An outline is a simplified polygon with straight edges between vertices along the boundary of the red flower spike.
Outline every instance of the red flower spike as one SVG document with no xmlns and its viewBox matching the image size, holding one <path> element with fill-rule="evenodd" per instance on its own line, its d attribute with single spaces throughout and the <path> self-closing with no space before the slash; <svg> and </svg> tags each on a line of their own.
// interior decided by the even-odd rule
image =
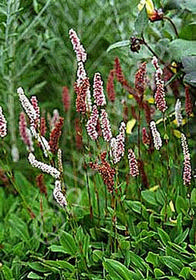
<svg viewBox="0 0 196 280">
<path fill-rule="evenodd" d="M 142 98 L 143 98 L 143 95 L 145 90 L 146 82 L 145 84 L 146 70 L 146 62 L 145 62 L 143 63 L 142 63 L 140 67 L 139 68 L 139 69 L 135 75 L 135 87 L 138 91 L 138 95 Z"/>
<path fill-rule="evenodd" d="M 56 153 L 59 147 L 58 145 L 59 139 L 61 135 L 61 130 L 63 126 L 64 118 L 60 117 L 58 121 L 55 125 L 55 126 L 52 130 L 50 134 L 50 139 L 49 144 L 51 152 L 54 154 Z"/>
<path fill-rule="evenodd" d="M 62 92 L 62 99 L 65 111 L 66 112 L 69 110 L 70 106 L 70 96 L 68 88 L 65 86 L 64 85 Z"/>
<path fill-rule="evenodd" d="M 39 189 L 40 189 L 40 193 L 43 193 L 47 198 L 47 190 L 46 186 L 44 182 L 44 176 L 45 175 L 41 174 L 37 176 L 36 179 L 36 183 Z"/>
<path fill-rule="evenodd" d="M 116 92 L 115 94 L 114 85 L 114 81 L 115 71 L 114 69 L 110 71 L 107 82 L 106 91 L 107 89 L 108 99 L 109 101 L 114 102 L 115 100 Z"/>
<path fill-rule="evenodd" d="M 189 86 L 186 85 L 185 88 L 185 110 L 188 117 L 190 117 L 190 116 L 192 113 L 193 106 L 192 103 L 189 91 Z"/>
<path fill-rule="evenodd" d="M 80 113 L 85 114 L 86 112 L 86 96 L 87 90 L 88 90 L 90 86 L 88 78 L 85 78 L 83 81 L 81 86 L 79 88 L 76 84 L 75 86 L 75 90 L 77 95 L 76 102 L 76 111 Z"/>
<path fill-rule="evenodd" d="M 104 182 L 104 183 L 107 187 L 109 192 L 112 193 L 114 189 L 114 183 L 115 169 L 111 168 L 110 164 L 106 161 L 106 158 L 107 152 L 103 152 L 100 157 L 101 157 L 101 164 L 93 163 L 92 162 L 89 164 L 91 168 L 97 170 L 100 174 Z"/>
</svg>

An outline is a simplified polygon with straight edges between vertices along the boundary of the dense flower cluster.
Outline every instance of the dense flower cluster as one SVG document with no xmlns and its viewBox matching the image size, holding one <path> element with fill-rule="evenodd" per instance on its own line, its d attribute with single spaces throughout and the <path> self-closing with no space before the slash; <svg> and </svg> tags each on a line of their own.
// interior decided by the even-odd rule
<svg viewBox="0 0 196 280">
<path fill-rule="evenodd" d="M 185 86 L 185 110 L 188 117 L 192 114 L 193 107 L 189 91 L 189 86 Z"/>
<path fill-rule="evenodd" d="M 118 58 L 117 56 L 115 59 L 115 65 L 114 65 L 116 77 L 118 82 L 119 82 L 123 85 L 127 85 L 127 82 L 123 74 L 119 59 Z"/>
<path fill-rule="evenodd" d="M 82 83 L 81 86 L 77 87 L 76 91 L 77 95 L 76 104 L 76 111 L 80 113 L 85 114 L 87 110 L 86 105 L 87 94 L 89 91 L 90 86 L 89 79 L 87 78 L 85 78 Z"/>
<path fill-rule="evenodd" d="M 107 82 L 106 88 L 108 96 L 108 100 L 112 102 L 116 101 L 115 100 L 115 96 L 116 96 L 114 88 L 114 83 L 115 71 L 114 69 L 110 71 Z"/>
<path fill-rule="evenodd" d="M 80 61 L 85 62 L 87 57 L 86 53 L 84 49 L 84 48 L 80 42 L 80 41 L 76 33 L 73 29 L 71 29 L 69 30 L 69 34 L 73 47 L 74 51 L 75 49 L 76 57 L 78 62 Z"/>
<path fill-rule="evenodd" d="M 98 106 L 94 105 L 92 111 L 91 115 L 86 125 L 86 127 L 88 134 L 92 140 L 96 140 L 98 137 L 97 126 L 98 116 L 99 118 L 97 107 Z"/>
<path fill-rule="evenodd" d="M 0 107 L 0 137 L 2 137 L 2 138 L 6 136 L 7 134 L 7 122 L 4 116 L 2 109 L 2 107 Z"/>
<path fill-rule="evenodd" d="M 94 100 L 97 105 L 98 106 L 102 106 L 106 105 L 106 101 L 105 96 L 103 90 L 103 81 L 102 81 L 100 73 L 95 73 L 94 78 L 93 90 L 93 94 Z"/>
<path fill-rule="evenodd" d="M 50 165 L 44 163 L 36 160 L 36 159 L 33 153 L 29 153 L 28 159 L 30 163 L 32 166 L 40 169 L 44 172 L 49 174 L 53 177 L 57 179 L 59 178 L 60 174 L 60 172 L 55 168 Z"/>
<path fill-rule="evenodd" d="M 17 91 L 21 104 L 27 115 L 29 117 L 30 123 L 33 126 L 35 126 L 35 122 L 37 118 L 37 112 L 35 110 L 33 106 L 25 95 L 23 90 L 21 87 L 17 89 Z"/>
<path fill-rule="evenodd" d="M 89 80 L 86 74 L 86 72 L 84 68 L 84 64 L 82 62 L 78 62 L 77 77 L 76 84 L 75 82 L 74 89 L 77 95 L 76 102 L 76 109 L 77 111 L 82 113 L 91 112 L 92 108 L 92 103 L 91 99 L 90 86 Z"/>
<path fill-rule="evenodd" d="M 51 132 L 50 135 L 50 140 L 49 142 L 50 150 L 53 154 L 57 152 L 58 148 L 58 144 L 61 133 L 61 130 L 63 126 L 64 118 L 60 117 L 58 121 L 55 125 L 55 126 Z"/>
<path fill-rule="evenodd" d="M 56 180 L 55 183 L 55 187 L 53 191 L 53 195 L 55 199 L 60 206 L 64 208 L 68 205 L 67 204 L 66 198 L 62 192 L 61 187 L 61 182 L 58 180 Z"/>
<path fill-rule="evenodd" d="M 157 129 L 156 126 L 155 122 L 153 121 L 151 121 L 150 124 L 150 126 L 153 138 L 154 145 L 155 149 L 159 150 L 162 146 L 162 141 L 160 135 L 160 134 Z"/>
<path fill-rule="evenodd" d="M 183 120 L 181 113 L 181 101 L 178 99 L 177 99 L 175 107 L 175 117 L 177 122 L 177 126 L 181 126 L 182 124 L 182 118 Z"/>
<path fill-rule="evenodd" d="M 40 132 L 41 136 L 45 136 L 46 130 L 46 121 L 44 117 L 41 117 L 40 126 Z"/>
<path fill-rule="evenodd" d="M 137 89 L 138 93 L 138 94 L 141 98 L 143 96 L 146 84 L 145 77 L 146 79 L 146 62 L 142 63 L 137 72 L 135 76 L 135 88 Z"/>
<path fill-rule="evenodd" d="M 27 125 L 24 112 L 21 112 L 19 118 L 19 130 L 21 138 L 26 145 L 27 146 L 27 150 L 30 152 L 34 151 L 32 137 L 30 130 L 27 127 Z"/>
<path fill-rule="evenodd" d="M 135 177 L 139 175 L 139 173 L 138 164 L 133 150 L 131 149 L 129 149 L 128 152 L 129 167 L 130 171 L 130 175 L 133 177 Z"/>
<path fill-rule="evenodd" d="M 110 143 L 111 151 L 111 155 L 113 159 L 114 164 L 115 164 L 120 161 L 123 156 L 124 156 L 125 148 L 125 134 L 126 126 L 124 122 L 123 122 L 120 124 L 119 133 L 116 138 L 112 138 Z"/>
<path fill-rule="evenodd" d="M 34 122 L 35 123 L 35 127 L 39 126 L 40 122 L 40 109 L 38 105 L 38 102 L 36 96 L 32 96 L 30 102 L 31 100 L 31 103 L 35 110 L 36 114 L 36 118 Z"/>
<path fill-rule="evenodd" d="M 190 155 L 187 142 L 186 137 L 182 132 L 181 137 L 181 142 L 183 151 L 184 159 L 184 164 L 183 177 L 184 185 L 190 185 L 191 183 L 191 164 Z"/>
<path fill-rule="evenodd" d="M 167 107 L 165 97 L 164 81 L 162 79 L 162 71 L 158 64 L 158 61 L 156 57 L 154 55 L 152 62 L 156 70 L 155 76 L 156 84 L 155 101 L 157 107 L 163 114 L 166 111 Z"/>
<path fill-rule="evenodd" d="M 54 109 L 53 111 L 53 115 L 50 121 L 50 128 L 53 129 L 58 121 L 59 121 L 59 117 L 60 118 L 58 109 Z"/>
<path fill-rule="evenodd" d="M 110 164 L 106 161 L 106 158 L 107 152 L 103 152 L 101 155 L 101 164 L 93 163 L 92 162 L 89 164 L 91 168 L 97 170 L 100 174 L 101 175 L 105 185 L 107 186 L 109 192 L 113 192 L 114 187 L 114 183 L 115 169 L 111 168 Z"/>
<path fill-rule="evenodd" d="M 101 127 L 104 140 L 108 142 L 111 140 L 112 136 L 112 134 L 109 119 L 108 121 L 108 116 L 106 111 L 104 110 L 106 109 L 102 109 L 101 111 L 101 115 L 100 119 L 101 123 Z"/>
</svg>

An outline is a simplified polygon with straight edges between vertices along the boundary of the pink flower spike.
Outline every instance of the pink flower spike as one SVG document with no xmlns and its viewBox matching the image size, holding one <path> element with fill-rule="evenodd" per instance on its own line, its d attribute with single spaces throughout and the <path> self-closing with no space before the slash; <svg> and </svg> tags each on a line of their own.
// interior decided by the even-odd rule
<svg viewBox="0 0 196 280">
<path fill-rule="evenodd" d="M 94 77 L 94 81 L 93 90 L 94 88 L 93 94 L 95 102 L 97 105 L 98 106 L 102 106 L 106 105 L 106 101 L 105 96 L 103 90 L 103 81 L 102 81 L 100 73 L 95 73 Z"/>
<path fill-rule="evenodd" d="M 27 150 L 30 152 L 34 151 L 32 137 L 30 130 L 27 127 L 27 125 L 25 117 L 25 113 L 23 112 L 21 112 L 19 118 L 19 130 L 21 138 L 23 141 L 27 146 Z"/>
<path fill-rule="evenodd" d="M 55 168 L 50 165 L 49 165 L 37 160 L 36 159 L 33 153 L 29 153 L 28 159 L 30 164 L 34 167 L 41 169 L 43 173 L 44 172 L 50 174 L 51 176 L 57 179 L 60 177 L 60 172 Z"/>
<path fill-rule="evenodd" d="M 119 133 L 116 138 L 112 138 L 110 144 L 111 148 L 111 152 L 110 152 L 113 159 L 114 164 L 115 164 L 121 160 L 124 155 L 125 147 L 125 134 L 126 126 L 124 122 L 121 122 L 119 130 Z"/>
<path fill-rule="evenodd" d="M 23 90 L 21 87 L 17 89 L 17 92 L 19 96 L 19 100 L 20 100 L 22 106 L 26 113 L 29 118 L 31 126 L 35 126 L 35 122 L 37 118 L 37 114 L 33 106 L 29 100 L 25 95 Z"/>
<path fill-rule="evenodd" d="M 58 109 L 54 109 L 53 112 L 53 116 L 51 120 L 50 125 L 51 129 L 53 129 L 58 121 L 59 121 L 59 117 L 60 118 Z"/>
<path fill-rule="evenodd" d="M 77 79 L 76 84 L 79 88 L 81 86 L 83 82 L 87 77 L 87 76 L 84 66 L 83 62 L 78 62 L 77 75 Z"/>
<path fill-rule="evenodd" d="M 102 132 L 104 140 L 108 142 L 111 140 L 112 136 L 111 128 L 110 123 L 108 119 L 108 117 L 107 113 L 103 108 L 101 111 L 101 115 L 100 119 Z"/>
<path fill-rule="evenodd" d="M 157 129 L 156 126 L 155 122 L 153 121 L 151 121 L 150 124 L 150 126 L 153 138 L 154 146 L 156 150 L 159 150 L 162 146 L 162 141 L 160 135 L 160 134 Z"/>
<path fill-rule="evenodd" d="M 64 208 L 68 205 L 67 204 L 66 198 L 62 192 L 61 187 L 61 182 L 58 180 L 56 180 L 55 183 L 55 187 L 53 193 L 53 195 L 55 199 L 60 206 Z"/>
<path fill-rule="evenodd" d="M 187 142 L 186 137 L 182 132 L 181 137 L 181 141 L 183 152 L 184 157 L 184 161 L 183 165 L 184 163 L 183 177 L 184 185 L 190 185 L 191 183 L 191 164 L 190 155 Z"/>
<path fill-rule="evenodd" d="M 0 107 L 0 137 L 2 137 L 2 138 L 6 136 L 7 134 L 7 122 L 4 116 L 2 111 L 2 107 Z"/>
<path fill-rule="evenodd" d="M 84 48 L 80 42 L 80 40 L 77 35 L 75 31 L 72 29 L 69 30 L 69 35 L 73 46 L 74 52 L 75 50 L 77 60 L 78 62 L 80 61 L 85 62 L 87 57 L 86 53 L 84 49 Z"/>
<path fill-rule="evenodd" d="M 162 78 L 162 73 L 163 73 L 161 69 L 158 64 L 158 62 L 156 57 L 154 57 L 152 61 L 152 63 L 154 66 L 156 70 L 155 75 L 156 87 L 155 98 L 155 102 L 158 109 L 163 113 L 166 111 L 167 107 L 166 103 L 165 96 L 164 82 Z"/>
<path fill-rule="evenodd" d="M 96 104 L 95 106 L 94 104 L 91 115 L 87 123 L 86 127 L 88 134 L 92 140 L 96 140 L 98 137 L 98 133 L 96 128 L 97 126 L 98 116 L 98 112 Z"/>
<path fill-rule="evenodd" d="M 177 99 L 175 107 L 175 116 L 177 123 L 177 125 L 178 127 L 182 125 L 182 121 L 183 119 L 181 113 L 181 101 L 178 99 Z"/>
<path fill-rule="evenodd" d="M 31 103 L 33 106 L 36 112 L 36 117 L 35 124 L 36 126 L 40 124 L 40 109 L 38 105 L 38 102 L 36 96 L 32 96 L 31 99 Z"/>
<path fill-rule="evenodd" d="M 135 177 L 139 175 L 139 173 L 138 164 L 134 153 L 132 149 L 129 149 L 128 152 L 128 158 L 129 162 L 130 174 L 132 177 Z"/>
</svg>

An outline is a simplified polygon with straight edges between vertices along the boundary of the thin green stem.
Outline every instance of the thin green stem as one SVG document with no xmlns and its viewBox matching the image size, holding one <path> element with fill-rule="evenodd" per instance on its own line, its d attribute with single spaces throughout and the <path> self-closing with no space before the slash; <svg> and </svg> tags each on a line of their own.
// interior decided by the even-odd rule
<svg viewBox="0 0 196 280">
<path fill-rule="evenodd" d="M 165 204 L 165 223 L 167 219 L 167 211 L 168 201 L 169 187 L 171 172 L 170 167 L 169 158 L 168 143 L 166 143 L 166 152 L 167 168 L 167 180 L 166 189 Z M 163 119 L 165 134 L 165 138 L 167 138 L 167 133 L 166 120 L 164 112 L 163 114 Z M 167 142 L 167 139 L 166 140 Z"/>
<path fill-rule="evenodd" d="M 174 23 L 171 19 L 172 18 L 170 18 L 166 16 L 164 16 L 163 19 L 165 19 L 169 21 L 172 26 L 177 37 L 179 37 L 177 29 Z"/>
</svg>

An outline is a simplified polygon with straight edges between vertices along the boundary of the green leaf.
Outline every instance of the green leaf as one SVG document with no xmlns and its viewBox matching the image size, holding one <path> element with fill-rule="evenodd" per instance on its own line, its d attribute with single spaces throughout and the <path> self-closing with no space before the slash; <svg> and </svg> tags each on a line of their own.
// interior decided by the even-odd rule
<svg viewBox="0 0 196 280">
<path fill-rule="evenodd" d="M 13 279 L 12 271 L 11 270 L 7 265 L 3 265 L 1 269 L 5 278 L 5 280 L 9 280 Z"/>
<path fill-rule="evenodd" d="M 111 51 L 113 49 L 122 47 L 126 47 L 130 45 L 130 40 L 122 40 L 124 41 L 120 41 L 113 44 L 109 46 L 109 49 L 108 47 L 107 52 Z"/>
<path fill-rule="evenodd" d="M 184 83 L 186 83 L 192 86 L 196 87 L 196 56 L 187 56 L 182 58 L 183 69 L 186 74 L 184 77 Z"/>
<path fill-rule="evenodd" d="M 184 56 L 182 59 L 183 70 L 186 74 L 196 71 L 196 56 Z"/>
<path fill-rule="evenodd" d="M 169 236 L 163 229 L 159 228 L 158 229 L 158 234 L 163 244 L 166 246 L 169 241 L 171 241 Z"/>
<path fill-rule="evenodd" d="M 196 13 L 196 2 L 191 0 L 182 0 L 184 1 L 180 0 L 182 1 L 181 7 L 184 9 L 186 9 L 192 12 L 192 13 Z"/>
<path fill-rule="evenodd" d="M 184 232 L 177 236 L 174 241 L 175 241 L 175 243 L 179 244 L 183 242 L 185 240 L 189 233 L 189 228 L 187 228 Z"/>
<path fill-rule="evenodd" d="M 196 71 L 192 72 L 188 74 L 185 75 L 184 79 L 184 83 L 188 84 L 194 87 L 196 87 Z"/>
<path fill-rule="evenodd" d="M 30 272 L 27 276 L 28 279 L 45 279 L 41 276 L 40 276 L 37 274 L 33 272 Z"/>
<path fill-rule="evenodd" d="M 139 13 L 137 18 L 135 22 L 135 31 L 140 35 L 142 35 L 144 31 L 144 30 L 148 25 L 149 20 L 148 17 L 146 10 L 146 9 L 145 5 L 142 10 Z"/>
<path fill-rule="evenodd" d="M 159 255 L 152 252 L 148 252 L 148 254 L 145 260 L 149 263 L 153 264 L 154 267 L 158 266 L 159 260 Z"/>
<path fill-rule="evenodd" d="M 50 250 L 53 252 L 58 252 L 66 254 L 67 253 L 65 249 L 64 250 L 63 246 L 56 245 L 52 245 L 49 247 L 49 251 Z"/>
<path fill-rule="evenodd" d="M 50 270 L 46 268 L 45 268 L 41 262 L 34 262 L 30 263 L 29 261 L 28 266 L 34 270 L 40 272 L 44 272 L 42 273 L 47 272 Z"/>
<path fill-rule="evenodd" d="M 177 61 L 181 61 L 182 59 L 182 57 L 187 56 L 196 55 L 196 41 L 193 41 L 181 39 L 175 39 L 177 40 L 173 40 L 169 45 L 169 51 L 172 56 L 172 60 L 173 59 Z"/>
<path fill-rule="evenodd" d="M 150 204 L 155 205 L 153 206 L 158 206 L 155 196 L 155 193 L 151 191 L 147 190 L 145 190 L 141 192 L 141 195 L 144 200 Z"/>
<path fill-rule="evenodd" d="M 75 241 L 72 235 L 64 231 L 62 231 L 61 234 L 60 238 L 60 242 L 63 247 L 67 253 L 73 256 L 75 256 L 76 252 L 77 252 L 77 248 L 75 242 Z"/>
<path fill-rule="evenodd" d="M 9 222 L 12 227 L 13 227 L 14 231 L 14 232 L 19 239 L 19 240 L 23 240 L 24 241 L 28 244 L 29 243 L 29 239 L 30 239 L 27 225 L 20 217 L 14 214 L 13 213 L 10 217 Z"/>
<path fill-rule="evenodd" d="M 44 263 L 51 266 L 56 268 L 60 268 L 66 270 L 70 270 L 68 271 L 73 272 L 75 268 L 73 268 L 75 267 L 68 262 L 63 260 L 44 260 Z"/>
<path fill-rule="evenodd" d="M 186 201 L 183 197 L 178 195 L 176 199 L 175 205 L 176 207 L 177 213 L 183 212 L 181 213 L 186 213 L 188 209 L 188 205 Z"/>
<path fill-rule="evenodd" d="M 191 193 L 191 206 L 194 208 L 196 208 L 196 188 L 194 188 Z"/>
<path fill-rule="evenodd" d="M 96 262 L 100 261 L 102 258 L 104 254 L 104 252 L 99 250 L 94 250 L 93 253 L 93 261 Z"/>
<path fill-rule="evenodd" d="M 136 267 L 141 270 L 141 271 L 146 272 L 146 270 L 150 270 L 150 268 L 148 264 L 146 263 L 145 262 L 140 256 L 135 254 L 135 253 L 131 251 L 129 252 L 130 254 L 130 260 L 134 265 L 134 267 Z"/>
<path fill-rule="evenodd" d="M 103 265 L 105 269 L 109 274 L 109 275 L 112 279 L 119 280 L 123 280 L 138 279 L 136 278 L 135 277 L 135 273 L 126 268 L 124 265 L 119 262 L 115 260 L 110 259 L 106 259 L 103 261 Z"/>
<path fill-rule="evenodd" d="M 190 23 L 190 24 L 183 26 L 183 28 L 181 30 L 179 34 L 179 38 L 187 40 L 196 40 L 196 23 Z"/>
<path fill-rule="evenodd" d="M 168 267 L 173 271 L 171 272 L 173 272 L 178 275 L 183 267 L 183 265 L 181 261 L 170 256 L 164 256 L 160 257 L 160 260 Z"/>
<path fill-rule="evenodd" d="M 156 279 L 165 275 L 165 273 L 161 270 L 157 268 L 156 269 L 155 267 L 154 272 Z"/>
<path fill-rule="evenodd" d="M 135 201 L 127 200 L 126 203 L 128 206 L 129 207 L 135 212 L 139 214 L 141 214 L 142 209 L 142 205 L 141 202 L 137 201 Z"/>
<path fill-rule="evenodd" d="M 187 279 L 189 279 L 191 268 L 189 267 L 183 267 L 179 275 L 181 277 L 186 280 Z"/>
</svg>

